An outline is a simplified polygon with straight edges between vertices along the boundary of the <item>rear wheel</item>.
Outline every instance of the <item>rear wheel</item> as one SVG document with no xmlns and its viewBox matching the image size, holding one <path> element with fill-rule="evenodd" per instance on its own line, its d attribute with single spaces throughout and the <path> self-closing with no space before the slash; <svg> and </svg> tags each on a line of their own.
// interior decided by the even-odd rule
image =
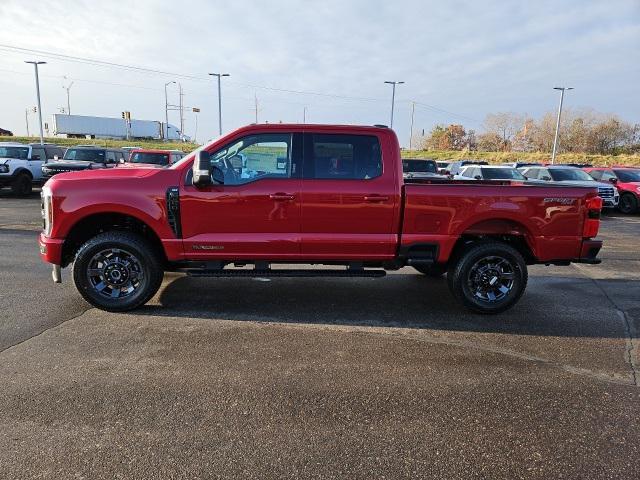
<svg viewBox="0 0 640 480">
<path fill-rule="evenodd" d="M 522 256 L 515 248 L 500 242 L 482 242 L 471 246 L 452 263 L 447 274 L 448 285 L 455 297 L 471 310 L 483 314 L 492 314 L 504 311 L 513 306 L 519 299 L 525 290 L 528 278 L 527 266 Z"/>
<path fill-rule="evenodd" d="M 105 232 L 94 237 L 81 246 L 76 255 L 73 267 L 73 276 L 76 287 L 82 296 L 95 307 L 114 312 L 132 310 L 144 304 L 153 297 L 159 288 L 163 278 L 163 270 L 162 265 L 152 246 L 141 236 L 128 232 Z"/>
<path fill-rule="evenodd" d="M 632 214 L 636 212 L 638 208 L 638 199 L 634 194 L 630 193 L 623 193 L 620 198 L 618 208 L 621 213 L 628 214 Z"/>
<path fill-rule="evenodd" d="M 447 270 L 446 266 L 441 264 L 435 264 L 428 266 L 422 266 L 414 265 L 413 268 L 426 276 L 437 278 L 442 276 Z"/>
<path fill-rule="evenodd" d="M 30 176 L 25 173 L 20 173 L 15 179 L 11 186 L 12 193 L 16 195 L 25 196 L 31 194 L 32 190 L 32 182 Z"/>
</svg>

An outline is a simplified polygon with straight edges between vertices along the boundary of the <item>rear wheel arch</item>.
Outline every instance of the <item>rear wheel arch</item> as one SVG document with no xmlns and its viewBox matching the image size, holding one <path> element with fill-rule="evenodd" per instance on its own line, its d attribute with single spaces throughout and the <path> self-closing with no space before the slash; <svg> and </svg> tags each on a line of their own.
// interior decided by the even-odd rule
<svg viewBox="0 0 640 480">
<path fill-rule="evenodd" d="M 501 242 L 511 246 L 517 250 L 528 264 L 536 263 L 536 258 L 534 248 L 534 235 L 530 228 L 520 222 L 514 220 L 503 218 L 493 218 L 479 221 L 469 226 L 461 233 L 452 250 L 450 258 L 454 258 L 458 256 L 467 248 L 474 243 L 494 241 Z"/>
</svg>

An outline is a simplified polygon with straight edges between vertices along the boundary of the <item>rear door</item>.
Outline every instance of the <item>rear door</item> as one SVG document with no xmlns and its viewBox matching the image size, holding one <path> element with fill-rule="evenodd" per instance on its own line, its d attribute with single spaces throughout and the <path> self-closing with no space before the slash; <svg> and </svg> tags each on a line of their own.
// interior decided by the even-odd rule
<svg viewBox="0 0 640 480">
<path fill-rule="evenodd" d="M 374 134 L 344 134 L 318 131 L 304 134 L 304 161 L 302 191 L 302 217 L 301 228 L 303 257 L 330 260 L 357 259 L 386 259 L 395 255 L 397 245 L 398 215 L 400 199 L 400 189 L 398 176 L 399 166 L 392 163 L 401 159 L 393 157 L 389 142 L 383 143 L 384 137 Z M 385 151 L 383 144 L 390 148 Z"/>
</svg>

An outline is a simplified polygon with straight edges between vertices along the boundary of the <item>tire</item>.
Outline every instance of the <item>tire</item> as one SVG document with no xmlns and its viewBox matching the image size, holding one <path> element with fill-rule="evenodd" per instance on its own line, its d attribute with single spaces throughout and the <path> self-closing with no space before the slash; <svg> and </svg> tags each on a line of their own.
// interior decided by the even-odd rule
<svg viewBox="0 0 640 480">
<path fill-rule="evenodd" d="M 414 269 L 428 277 L 438 278 L 445 274 L 447 270 L 446 266 L 441 264 L 435 264 L 430 266 L 413 266 Z"/>
<path fill-rule="evenodd" d="M 452 293 L 464 306 L 473 311 L 482 314 L 494 314 L 502 312 L 513 306 L 520 298 L 524 292 L 528 279 L 527 265 L 522 256 L 515 248 L 500 242 L 483 242 L 472 245 L 452 262 L 447 273 L 448 286 Z"/>
<path fill-rule="evenodd" d="M 19 173 L 11 185 L 11 190 L 14 195 L 25 196 L 32 194 L 32 181 L 29 175 L 25 173 Z"/>
<path fill-rule="evenodd" d="M 618 206 L 619 211 L 624 214 L 631 214 L 635 213 L 638 209 L 638 200 L 636 196 L 632 193 L 623 193 L 620 198 Z"/>
<path fill-rule="evenodd" d="M 99 234 L 82 245 L 76 254 L 73 266 L 73 277 L 75 286 L 84 299 L 97 308 L 112 312 L 120 312 L 132 310 L 144 304 L 152 298 L 160 287 L 164 273 L 162 264 L 152 245 L 139 235 L 130 232 L 112 231 Z"/>
</svg>

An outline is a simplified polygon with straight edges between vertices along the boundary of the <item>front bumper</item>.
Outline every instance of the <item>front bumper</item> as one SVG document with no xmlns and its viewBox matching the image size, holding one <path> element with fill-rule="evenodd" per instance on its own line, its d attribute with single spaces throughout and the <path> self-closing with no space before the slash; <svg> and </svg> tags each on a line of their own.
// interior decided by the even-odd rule
<svg viewBox="0 0 640 480">
<path fill-rule="evenodd" d="M 64 240 L 46 237 L 42 232 L 39 237 L 39 246 L 40 256 L 43 261 L 49 263 L 60 266 L 62 262 L 62 251 Z"/>
<path fill-rule="evenodd" d="M 619 202 L 619 196 L 616 196 L 612 198 L 603 199 L 603 207 L 606 208 L 614 208 L 618 206 Z"/>
</svg>

